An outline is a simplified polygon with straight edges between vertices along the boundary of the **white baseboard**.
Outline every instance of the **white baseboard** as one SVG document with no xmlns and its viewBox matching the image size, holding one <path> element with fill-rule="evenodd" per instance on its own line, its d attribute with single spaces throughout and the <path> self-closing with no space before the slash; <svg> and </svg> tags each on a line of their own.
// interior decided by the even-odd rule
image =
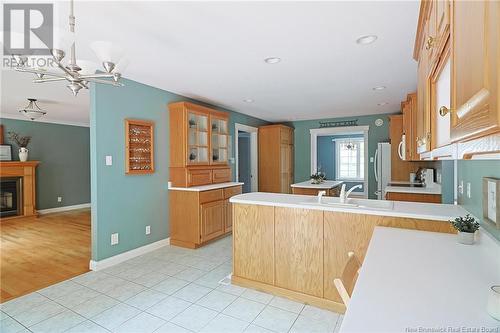
<svg viewBox="0 0 500 333">
<path fill-rule="evenodd" d="M 133 258 L 147 253 L 153 251 L 170 244 L 170 236 L 168 238 L 149 244 L 143 246 L 108 258 L 98 261 L 91 260 L 89 266 L 90 270 L 97 271 L 107 268 Z"/>
<path fill-rule="evenodd" d="M 58 207 L 46 209 L 38 210 L 37 212 L 42 215 L 52 213 L 61 212 L 79 209 L 90 208 L 91 206 L 91 204 L 90 203 L 86 203 L 84 204 L 72 205 L 68 206 Z"/>
</svg>

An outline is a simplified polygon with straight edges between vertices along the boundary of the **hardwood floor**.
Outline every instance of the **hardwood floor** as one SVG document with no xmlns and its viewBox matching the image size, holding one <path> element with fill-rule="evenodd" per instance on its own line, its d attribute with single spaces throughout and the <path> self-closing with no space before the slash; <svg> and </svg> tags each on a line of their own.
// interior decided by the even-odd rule
<svg viewBox="0 0 500 333">
<path fill-rule="evenodd" d="M 70 278 L 88 271 L 91 249 L 90 209 L 42 215 L 38 218 L 33 217 L 0 221 L 0 302 L 6 301 Z"/>
</svg>

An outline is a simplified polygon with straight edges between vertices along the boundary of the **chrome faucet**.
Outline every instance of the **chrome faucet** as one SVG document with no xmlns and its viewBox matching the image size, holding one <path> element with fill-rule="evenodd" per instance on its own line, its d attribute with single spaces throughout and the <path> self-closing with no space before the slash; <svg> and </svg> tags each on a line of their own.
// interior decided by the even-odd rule
<svg viewBox="0 0 500 333">
<path fill-rule="evenodd" d="M 318 196 L 317 194 L 318 199 L 318 203 L 321 204 L 322 202 L 322 198 L 325 194 L 326 196 L 326 191 L 322 190 L 323 191 L 318 191 Z"/>
<path fill-rule="evenodd" d="M 362 189 L 363 186 L 360 184 L 354 186 L 350 188 L 347 192 L 345 191 L 346 185 L 347 184 L 343 184 L 341 188 L 340 197 L 339 195 L 340 201 L 341 204 L 346 203 L 347 200 L 349 196 L 354 190 L 358 188 Z"/>
</svg>

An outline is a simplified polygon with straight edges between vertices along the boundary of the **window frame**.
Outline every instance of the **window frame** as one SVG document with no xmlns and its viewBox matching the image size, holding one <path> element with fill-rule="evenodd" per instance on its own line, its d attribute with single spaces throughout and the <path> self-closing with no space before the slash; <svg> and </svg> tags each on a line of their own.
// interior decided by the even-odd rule
<svg viewBox="0 0 500 333">
<path fill-rule="evenodd" d="M 363 137 L 358 137 L 354 138 L 344 138 L 334 139 L 335 143 L 335 162 L 336 166 L 335 171 L 335 179 L 340 181 L 353 182 L 364 182 L 366 174 L 364 157 L 364 150 L 366 149 L 365 145 L 365 141 Z M 361 161 L 361 153 L 357 153 L 356 160 L 356 166 L 357 168 L 356 173 L 357 177 L 340 177 L 340 145 L 349 142 L 354 143 L 360 146 L 363 145 L 363 161 Z M 363 162 L 363 177 L 361 177 L 360 173 L 362 164 Z"/>
</svg>

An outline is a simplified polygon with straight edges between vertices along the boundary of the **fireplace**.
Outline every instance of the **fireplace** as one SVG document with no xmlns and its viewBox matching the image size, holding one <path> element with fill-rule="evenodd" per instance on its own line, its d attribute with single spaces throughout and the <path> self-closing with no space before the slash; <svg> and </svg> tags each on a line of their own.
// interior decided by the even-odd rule
<svg viewBox="0 0 500 333">
<path fill-rule="evenodd" d="M 22 177 L 2 177 L 0 180 L 0 217 L 15 216 L 23 214 L 22 209 Z"/>
</svg>

